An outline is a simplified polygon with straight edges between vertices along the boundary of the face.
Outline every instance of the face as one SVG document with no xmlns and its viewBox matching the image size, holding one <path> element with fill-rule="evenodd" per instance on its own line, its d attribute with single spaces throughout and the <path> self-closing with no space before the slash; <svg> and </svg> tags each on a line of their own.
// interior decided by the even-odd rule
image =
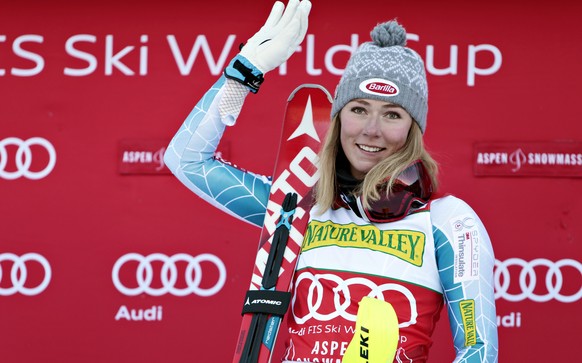
<svg viewBox="0 0 582 363">
<path fill-rule="evenodd" d="M 411 116 L 400 106 L 387 102 L 368 99 L 355 99 L 346 104 L 340 112 L 341 125 L 340 138 L 342 147 L 349 162 L 352 175 L 357 179 L 363 179 L 367 172 L 378 163 L 404 146 L 413 121 Z"/>
</svg>

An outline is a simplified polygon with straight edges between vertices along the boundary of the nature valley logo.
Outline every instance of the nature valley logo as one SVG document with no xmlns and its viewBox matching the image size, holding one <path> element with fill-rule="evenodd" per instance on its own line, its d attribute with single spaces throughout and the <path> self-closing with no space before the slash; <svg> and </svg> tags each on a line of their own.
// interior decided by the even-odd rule
<svg viewBox="0 0 582 363">
<path fill-rule="evenodd" d="M 475 305 L 474 300 L 461 300 L 459 305 L 461 312 L 461 316 L 464 328 L 465 334 L 465 346 L 472 346 L 476 344 L 476 334 L 475 311 Z"/>
<path fill-rule="evenodd" d="M 374 226 L 367 225 L 361 226 L 351 223 L 346 225 L 338 224 L 329 221 L 325 222 L 311 221 L 306 230 L 302 248 L 303 252 L 314 248 L 332 246 L 362 248 L 366 248 L 392 255 L 412 264 L 416 266 L 422 266 L 426 238 L 424 233 L 416 231 L 406 230 L 381 230 Z"/>
</svg>

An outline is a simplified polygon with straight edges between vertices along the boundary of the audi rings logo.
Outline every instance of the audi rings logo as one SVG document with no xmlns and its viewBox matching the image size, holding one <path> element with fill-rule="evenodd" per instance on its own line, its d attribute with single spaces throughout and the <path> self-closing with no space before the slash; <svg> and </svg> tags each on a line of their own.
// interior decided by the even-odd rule
<svg viewBox="0 0 582 363">
<path fill-rule="evenodd" d="M 156 253 L 145 256 L 135 253 L 128 253 L 117 260 L 113 267 L 112 274 L 112 280 L 118 291 L 127 296 L 135 296 L 143 293 L 153 296 L 160 296 L 168 293 L 177 296 L 185 296 L 191 294 L 202 296 L 210 296 L 219 292 L 226 282 L 226 269 L 224 263 L 217 257 L 211 254 L 202 254 L 195 257 L 182 253 L 169 256 L 160 253 Z M 203 287 L 207 282 L 203 280 L 203 267 L 211 263 L 218 271 L 218 277 L 211 287 Z M 132 269 L 136 266 L 134 277 L 136 286 L 127 286 L 121 282 L 120 273 L 127 263 L 127 269 Z M 186 265 L 183 276 L 184 282 L 178 282 L 178 266 Z M 154 266 L 160 265 L 157 276 L 158 281 L 154 283 Z"/>
<path fill-rule="evenodd" d="M 36 253 L 27 253 L 21 256 L 11 253 L 0 253 L 0 296 L 7 296 L 19 293 L 29 296 L 37 295 L 44 291 L 50 282 L 52 273 L 50 265 L 44 256 Z M 35 262 L 41 266 L 44 272 L 43 279 L 38 284 L 29 282 L 30 275 L 27 267 L 34 267 L 32 262 Z M 9 274 L 7 269 L 5 270 L 5 267 L 11 265 Z M 12 282 L 8 285 L 5 281 L 9 279 Z M 37 286 L 26 286 L 30 284 Z"/>
<path fill-rule="evenodd" d="M 312 318 L 321 321 L 328 321 L 340 316 L 349 321 L 356 322 L 356 312 L 350 314 L 347 310 L 350 305 L 352 298 L 358 301 L 364 296 L 352 296 L 351 287 L 360 291 L 369 291 L 366 296 L 385 300 L 384 292 L 390 292 L 400 294 L 408 301 L 411 315 L 408 321 L 400 322 L 399 327 L 402 328 L 415 324 L 418 316 L 416 301 L 411 291 L 399 284 L 389 283 L 378 285 L 367 279 L 358 277 L 350 278 L 345 280 L 338 276 L 333 274 L 319 274 L 315 275 L 309 272 L 303 272 L 297 278 L 295 285 L 295 291 L 292 303 L 292 312 L 296 322 L 301 325 Z M 296 311 L 295 304 L 296 295 L 297 288 L 302 284 L 309 283 L 307 301 L 306 305 L 307 313 Z M 333 289 L 333 307 L 329 307 L 332 303 L 329 298 L 324 297 L 325 291 L 324 285 L 328 286 L 335 285 Z"/>
<path fill-rule="evenodd" d="M 500 298 L 514 302 L 529 299 L 536 302 L 546 302 L 554 299 L 563 303 L 569 303 L 577 301 L 582 297 L 582 263 L 572 259 L 565 259 L 554 262 L 543 258 L 527 261 L 517 258 L 511 258 L 504 261 L 495 261 L 494 281 L 495 289 L 495 300 Z"/>
<path fill-rule="evenodd" d="M 10 137 L 0 140 L 0 178 L 11 180 L 23 177 L 34 180 L 42 179 L 48 175 L 53 169 L 56 163 L 56 151 L 52 144 L 46 139 L 39 137 L 34 137 L 27 140 L 23 140 L 15 137 Z M 35 171 L 30 170 L 33 160 L 33 153 L 31 148 L 34 144 L 45 149 L 48 153 L 48 161 L 42 170 Z M 13 145 L 17 147 L 14 159 L 16 170 L 12 171 L 5 170 L 9 160 L 8 145 Z"/>
</svg>

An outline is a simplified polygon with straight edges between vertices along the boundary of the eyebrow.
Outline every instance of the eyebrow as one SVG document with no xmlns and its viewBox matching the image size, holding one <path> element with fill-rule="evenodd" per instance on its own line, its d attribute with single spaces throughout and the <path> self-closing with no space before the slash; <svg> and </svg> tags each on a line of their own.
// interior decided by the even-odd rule
<svg viewBox="0 0 582 363">
<path fill-rule="evenodd" d="M 394 108 L 403 109 L 403 107 L 397 104 L 391 103 L 384 103 L 382 106 L 382 108 Z M 367 105 L 371 105 L 369 102 L 363 99 L 355 99 L 351 101 L 353 102 L 360 103 L 360 104 Z"/>
</svg>

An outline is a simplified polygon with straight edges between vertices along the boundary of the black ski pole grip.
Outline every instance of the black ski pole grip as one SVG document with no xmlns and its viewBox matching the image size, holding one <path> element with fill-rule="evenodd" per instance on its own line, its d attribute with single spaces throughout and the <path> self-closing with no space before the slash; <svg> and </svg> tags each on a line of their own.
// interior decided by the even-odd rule
<svg viewBox="0 0 582 363">
<path fill-rule="evenodd" d="M 274 233 L 269 254 L 266 265 L 262 281 L 262 287 L 266 290 L 274 288 L 276 284 L 287 244 L 295 210 L 297 205 L 297 201 L 298 197 L 296 193 L 287 193 L 282 204 L 281 214 Z"/>
</svg>

